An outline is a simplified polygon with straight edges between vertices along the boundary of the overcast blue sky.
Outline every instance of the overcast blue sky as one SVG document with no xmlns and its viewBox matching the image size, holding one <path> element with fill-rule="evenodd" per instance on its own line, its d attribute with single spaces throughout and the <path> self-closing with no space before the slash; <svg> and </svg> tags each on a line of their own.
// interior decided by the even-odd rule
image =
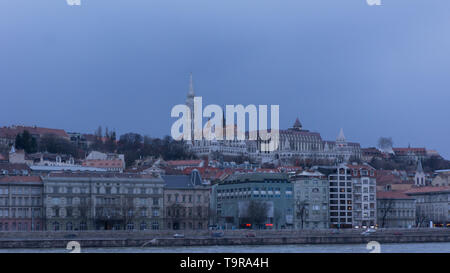
<svg viewBox="0 0 450 273">
<path fill-rule="evenodd" d="M 306 129 L 321 132 L 323 139 L 335 139 L 342 126 L 348 140 L 360 142 L 364 146 L 375 146 L 379 136 L 392 136 L 395 146 L 415 146 L 435 149 L 450 159 L 450 87 L 450 0 L 382 0 L 383 6 L 368 6 L 365 0 L 82 0 L 82 6 L 68 6 L 65 0 L 0 0 L 0 125 L 22 124 L 61 128 L 71 131 L 92 132 L 100 125 L 116 129 L 119 134 L 130 131 L 156 136 L 167 135 L 174 120 L 169 116 L 172 106 L 184 102 L 188 87 L 189 72 L 193 71 L 196 94 L 202 96 L 205 104 L 280 104 L 280 127 L 290 127 L 298 115 Z"/>
</svg>

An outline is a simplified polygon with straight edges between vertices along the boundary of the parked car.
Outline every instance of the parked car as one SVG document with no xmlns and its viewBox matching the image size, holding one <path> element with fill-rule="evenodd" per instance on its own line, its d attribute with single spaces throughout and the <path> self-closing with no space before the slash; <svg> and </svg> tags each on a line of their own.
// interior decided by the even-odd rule
<svg viewBox="0 0 450 273">
<path fill-rule="evenodd" d="M 245 236 L 248 237 L 256 237 L 256 233 L 252 232 L 248 232 L 248 234 L 247 232 Z"/>
<path fill-rule="evenodd" d="M 362 232 L 361 235 L 366 236 L 370 235 L 376 232 L 376 230 L 371 228 L 368 228 L 368 229 Z"/>
<path fill-rule="evenodd" d="M 223 237 L 224 235 L 224 233 L 222 232 L 213 232 L 212 235 L 212 237 Z"/>
<path fill-rule="evenodd" d="M 183 238 L 186 236 L 183 234 L 177 234 L 179 233 L 175 234 L 172 236 L 175 238 Z"/>
</svg>

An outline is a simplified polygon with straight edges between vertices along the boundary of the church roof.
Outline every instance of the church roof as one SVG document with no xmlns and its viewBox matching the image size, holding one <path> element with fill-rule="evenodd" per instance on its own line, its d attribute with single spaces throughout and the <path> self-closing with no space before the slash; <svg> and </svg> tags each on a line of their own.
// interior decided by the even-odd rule
<svg viewBox="0 0 450 273">
<path fill-rule="evenodd" d="M 293 128 L 297 128 L 301 129 L 302 128 L 302 124 L 300 122 L 298 117 L 297 117 L 294 123 Z"/>
<path fill-rule="evenodd" d="M 423 169 L 422 165 L 421 160 L 418 160 L 418 162 L 417 171 L 415 172 L 419 173 L 423 173 L 424 172 Z"/>
</svg>

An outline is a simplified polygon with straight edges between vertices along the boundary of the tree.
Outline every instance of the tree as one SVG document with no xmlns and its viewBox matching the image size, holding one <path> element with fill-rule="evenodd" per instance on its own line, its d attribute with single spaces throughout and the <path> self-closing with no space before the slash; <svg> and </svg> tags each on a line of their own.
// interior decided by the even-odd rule
<svg viewBox="0 0 450 273">
<path fill-rule="evenodd" d="M 253 200 L 249 202 L 246 208 L 245 216 L 244 218 L 250 222 L 253 226 L 257 226 L 257 227 L 263 224 L 267 220 L 269 207 L 267 203 L 268 202 L 256 201 Z"/>
<path fill-rule="evenodd" d="M 394 201 L 391 199 L 387 199 L 389 200 L 384 200 L 380 203 L 383 205 L 382 208 L 381 213 L 382 211 L 382 216 L 381 227 L 384 228 L 385 226 L 386 220 L 388 216 L 393 210 L 394 206 Z"/>
<path fill-rule="evenodd" d="M 417 206 L 416 209 L 416 226 L 418 227 L 422 227 L 422 226 L 425 221 L 429 219 L 428 215 L 426 213 L 425 209 L 421 206 Z"/>
<path fill-rule="evenodd" d="M 308 205 L 306 201 L 297 201 L 296 204 L 296 215 L 297 219 L 299 219 L 301 227 L 299 228 L 303 229 L 305 220 L 306 220 L 307 209 L 307 205 Z"/>
<path fill-rule="evenodd" d="M 22 133 L 17 135 L 15 141 L 15 146 L 17 149 L 21 149 L 25 150 L 26 153 L 35 153 L 37 150 L 37 142 L 35 138 L 26 130 L 25 129 Z"/>
<path fill-rule="evenodd" d="M 78 150 L 76 146 L 69 141 L 63 138 L 54 135 L 48 134 L 43 136 L 40 140 L 39 145 L 39 151 L 44 152 L 46 152 L 58 154 L 69 154 L 73 156 L 78 158 L 79 156 Z"/>
</svg>

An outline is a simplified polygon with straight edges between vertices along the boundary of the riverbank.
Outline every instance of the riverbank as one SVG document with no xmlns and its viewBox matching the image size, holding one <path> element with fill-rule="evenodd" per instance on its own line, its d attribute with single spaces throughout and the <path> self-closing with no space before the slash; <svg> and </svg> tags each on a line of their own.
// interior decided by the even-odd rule
<svg viewBox="0 0 450 273">
<path fill-rule="evenodd" d="M 63 232 L 9 233 L 0 233 L 0 249 L 25 248 L 66 248 L 68 242 L 77 240 L 83 248 L 145 247 L 171 247 L 194 246 L 222 246 L 245 245 L 271 245 L 342 244 L 366 244 L 370 241 L 376 241 L 381 244 L 390 243 L 400 244 L 405 243 L 437 243 L 450 242 L 450 229 L 424 229 L 416 230 L 406 229 L 398 230 L 381 230 L 369 235 L 361 235 L 361 231 L 355 230 L 343 230 L 338 232 L 328 230 L 306 231 L 290 231 L 286 230 L 274 231 L 250 231 L 246 230 L 224 231 L 222 237 L 212 237 L 213 231 L 194 231 L 186 232 L 184 238 L 173 238 L 174 231 L 157 231 L 139 232 L 111 231 L 79 232 L 75 233 Z"/>
</svg>

